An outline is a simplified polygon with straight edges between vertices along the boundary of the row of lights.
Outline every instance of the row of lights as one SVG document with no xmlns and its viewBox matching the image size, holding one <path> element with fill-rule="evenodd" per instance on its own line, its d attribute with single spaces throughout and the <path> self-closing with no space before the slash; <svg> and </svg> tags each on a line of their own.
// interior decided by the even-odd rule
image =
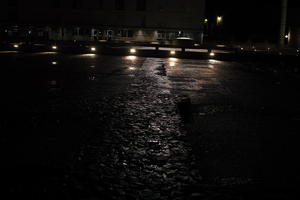
<svg viewBox="0 0 300 200">
<path fill-rule="evenodd" d="M 136 54 L 137 50 L 133 48 L 132 48 L 129 50 L 131 54 Z M 174 56 L 176 55 L 176 51 L 172 50 L 170 51 L 170 55 Z M 93 52 L 96 52 L 97 51 L 96 47 L 92 47 L 89 49 Z M 58 50 L 58 46 L 54 45 L 52 46 L 52 50 Z M 214 57 L 215 55 L 215 53 L 212 52 L 208 54 L 211 55 L 209 56 Z M 19 45 L 18 44 L 14 44 L 14 48 L 19 48 Z"/>
<path fill-rule="evenodd" d="M 97 50 L 97 48 L 95 47 L 90 47 L 90 49 L 92 52 L 96 52 Z M 54 45 L 50 48 L 52 48 L 52 50 L 58 50 L 58 46 Z M 14 44 L 13 47 L 17 49 L 20 47 L 18 44 Z"/>
<path fill-rule="evenodd" d="M 128 51 L 132 54 L 136 54 L 137 50 L 133 48 L 132 48 Z M 170 55 L 175 56 L 176 55 L 176 51 L 172 50 L 170 51 Z M 216 56 L 215 55 L 215 53 L 211 52 L 208 54 L 212 57 Z"/>
</svg>

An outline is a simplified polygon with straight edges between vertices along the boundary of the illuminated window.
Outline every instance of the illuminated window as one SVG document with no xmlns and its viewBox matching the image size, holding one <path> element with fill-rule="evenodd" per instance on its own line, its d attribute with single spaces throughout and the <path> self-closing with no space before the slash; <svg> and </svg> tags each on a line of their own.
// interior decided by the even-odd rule
<svg viewBox="0 0 300 200">
<path fill-rule="evenodd" d="M 146 0 L 136 0 L 136 10 L 139 11 L 146 11 L 147 4 L 146 6 L 147 3 Z"/>
<path fill-rule="evenodd" d="M 115 9 L 118 10 L 125 10 L 125 4 L 124 0 L 115 0 Z"/>
</svg>

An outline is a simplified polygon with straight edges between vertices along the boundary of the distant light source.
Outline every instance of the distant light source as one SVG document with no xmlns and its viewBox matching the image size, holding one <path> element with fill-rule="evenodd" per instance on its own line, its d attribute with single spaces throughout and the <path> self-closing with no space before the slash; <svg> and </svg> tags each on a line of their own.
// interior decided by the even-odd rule
<svg viewBox="0 0 300 200">
<path fill-rule="evenodd" d="M 239 49 L 244 50 L 243 46 L 242 48 Z"/>
<path fill-rule="evenodd" d="M 19 45 L 18 44 L 14 44 L 13 47 L 15 48 L 19 48 Z"/>
<path fill-rule="evenodd" d="M 171 55 L 175 55 L 176 53 L 177 52 L 173 50 L 171 51 L 170 52 Z"/>
<path fill-rule="evenodd" d="M 215 55 L 215 53 L 212 52 L 208 54 L 211 56 L 212 57 L 216 56 Z"/>
<path fill-rule="evenodd" d="M 53 45 L 52 48 L 53 50 L 57 50 L 57 46 L 55 45 Z"/>
<path fill-rule="evenodd" d="M 134 54 L 135 52 L 136 54 L 136 49 L 132 48 L 130 49 L 130 53 Z"/>
<path fill-rule="evenodd" d="M 205 19 L 204 22 L 207 23 L 208 23 L 208 19 Z"/>
<path fill-rule="evenodd" d="M 96 48 L 95 47 L 91 47 L 91 51 L 95 52 L 96 50 Z"/>
<path fill-rule="evenodd" d="M 289 35 L 285 35 L 285 38 L 288 39 L 289 37 Z"/>
<path fill-rule="evenodd" d="M 57 65 L 57 63 L 58 62 L 54 61 L 53 60 L 52 65 Z"/>
<path fill-rule="evenodd" d="M 217 24 L 221 24 L 223 21 L 223 17 L 221 16 L 217 16 Z"/>
</svg>

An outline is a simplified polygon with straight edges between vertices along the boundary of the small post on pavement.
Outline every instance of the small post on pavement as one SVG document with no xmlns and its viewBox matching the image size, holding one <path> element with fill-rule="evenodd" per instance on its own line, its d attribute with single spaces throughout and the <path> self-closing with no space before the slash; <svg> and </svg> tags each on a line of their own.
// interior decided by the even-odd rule
<svg viewBox="0 0 300 200">
<path fill-rule="evenodd" d="M 287 18 L 287 8 L 288 0 L 282 0 L 281 9 L 281 15 L 280 32 L 279 45 L 280 47 L 284 47 L 285 43 L 286 26 Z"/>
</svg>

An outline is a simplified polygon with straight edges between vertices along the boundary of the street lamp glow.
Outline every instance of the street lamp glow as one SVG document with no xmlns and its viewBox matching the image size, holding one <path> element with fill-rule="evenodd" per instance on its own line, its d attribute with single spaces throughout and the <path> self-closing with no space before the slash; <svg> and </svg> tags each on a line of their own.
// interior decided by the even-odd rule
<svg viewBox="0 0 300 200">
<path fill-rule="evenodd" d="M 217 16 L 217 24 L 221 24 L 223 21 L 223 17 L 221 16 Z"/>
<path fill-rule="evenodd" d="M 96 50 L 96 48 L 95 47 L 91 47 L 91 51 L 95 52 Z"/>
<path fill-rule="evenodd" d="M 209 55 L 212 57 L 216 56 L 215 55 L 215 53 L 211 52 Z"/>
<path fill-rule="evenodd" d="M 173 50 L 171 51 L 170 52 L 171 55 L 175 55 L 176 53 L 177 52 Z"/>
<path fill-rule="evenodd" d="M 19 45 L 18 44 L 14 44 L 13 47 L 15 48 L 19 48 Z"/>
<path fill-rule="evenodd" d="M 130 48 L 130 53 L 132 53 L 132 54 L 136 53 L 136 49 L 132 48 L 131 50 Z"/>
<path fill-rule="evenodd" d="M 52 48 L 53 50 L 57 50 L 57 46 L 53 45 Z"/>
<path fill-rule="evenodd" d="M 285 38 L 288 39 L 289 37 L 289 35 L 285 35 Z"/>
</svg>

